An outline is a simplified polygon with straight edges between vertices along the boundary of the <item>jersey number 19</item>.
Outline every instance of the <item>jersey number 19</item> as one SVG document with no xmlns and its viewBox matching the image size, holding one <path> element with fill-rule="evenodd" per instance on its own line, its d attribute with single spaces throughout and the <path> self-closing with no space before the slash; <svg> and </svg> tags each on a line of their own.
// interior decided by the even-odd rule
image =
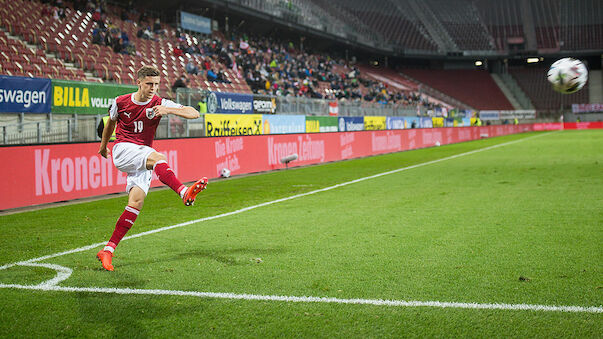
<svg viewBox="0 0 603 339">
<path fill-rule="evenodd" d="M 141 133 L 143 130 L 143 121 L 134 121 L 134 132 L 137 133 Z"/>
</svg>

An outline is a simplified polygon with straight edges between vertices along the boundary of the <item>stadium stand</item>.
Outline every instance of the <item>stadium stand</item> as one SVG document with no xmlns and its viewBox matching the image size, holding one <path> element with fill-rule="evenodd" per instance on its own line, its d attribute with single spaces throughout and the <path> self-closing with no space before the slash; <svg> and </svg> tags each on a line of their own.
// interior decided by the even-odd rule
<svg viewBox="0 0 603 339">
<path fill-rule="evenodd" d="M 448 95 L 477 109 L 502 109 L 513 110 L 512 106 L 491 77 L 487 71 L 479 70 L 434 70 L 412 69 L 404 69 L 403 73 L 418 81 L 426 84 Z"/>
<path fill-rule="evenodd" d="M 134 71 L 145 63 L 160 67 L 163 77 L 159 93 L 165 97 L 173 97 L 176 82 L 182 77 L 182 86 L 219 91 L 368 101 L 373 102 L 433 105 L 455 101 L 479 109 L 512 109 L 509 103 L 486 71 L 472 70 L 406 70 L 404 76 L 385 69 L 377 70 L 361 65 L 349 66 L 323 52 L 301 51 L 287 41 L 241 32 L 216 32 L 209 36 L 193 36 L 151 19 L 143 12 L 114 5 L 97 6 L 90 2 L 77 1 L 56 6 L 36 1 L 16 0 L 0 0 L 0 73 L 9 75 L 134 84 Z M 332 0 L 292 1 L 286 6 L 280 3 L 245 0 L 240 3 L 276 13 L 284 9 L 297 20 L 324 28 L 320 22 L 326 20 L 333 26 L 363 39 L 376 37 L 409 51 L 444 52 L 442 42 L 432 38 L 435 31 L 424 15 L 428 14 L 454 45 L 462 51 L 507 52 L 509 43 L 527 41 L 533 29 L 534 42 L 539 49 L 544 50 L 603 48 L 603 25 L 600 21 L 601 6 L 594 6 L 596 0 L 581 0 L 560 3 L 543 0 L 531 0 L 525 3 L 520 0 L 496 1 L 474 0 L 426 0 L 419 5 L 415 0 L 387 0 L 371 3 L 360 0 Z M 512 74 L 526 91 L 531 91 L 531 71 L 513 70 Z M 420 86 L 436 90 L 427 99 L 416 93 Z M 553 103 L 536 107 L 560 107 Z"/>
<path fill-rule="evenodd" d="M 480 19 L 477 9 L 472 2 L 461 0 L 452 1 L 446 0 L 433 0 L 425 2 L 436 20 L 441 23 L 460 50 L 490 50 L 494 49 L 494 44 L 491 37 L 486 30 L 484 25 Z"/>
<path fill-rule="evenodd" d="M 344 13 L 343 18 L 350 22 L 365 23 L 377 34 L 391 43 L 413 50 L 426 50 L 433 51 L 437 50 L 437 46 L 433 40 L 429 37 L 423 24 L 412 11 L 411 7 L 404 1 L 398 3 L 390 1 L 370 2 L 359 0 L 341 1 L 313 0 L 315 3 L 329 11 L 333 11 L 339 13 Z"/>
<path fill-rule="evenodd" d="M 510 67 L 509 72 L 517 82 L 521 88 L 531 100 L 535 108 L 540 111 L 555 111 L 561 108 L 569 108 L 574 103 L 588 103 L 589 99 L 588 82 L 583 89 L 573 94 L 561 94 L 553 91 L 545 76 L 543 76 L 547 71 L 547 67 Z"/>
<path fill-rule="evenodd" d="M 601 22 L 603 17 L 603 7 L 600 0 L 576 0 L 570 2 L 562 1 L 560 4 L 560 12 L 564 14 L 560 18 L 560 44 L 562 50 L 578 50 L 603 49 L 603 23 Z"/>
<path fill-rule="evenodd" d="M 503 52 L 508 50 L 508 41 L 524 41 L 525 37 L 520 4 L 520 0 L 496 1 L 488 1 L 482 0 L 475 3 L 479 13 L 493 39 L 496 50 Z"/>
<path fill-rule="evenodd" d="M 18 0 L 14 1 L 2 0 L 2 8 L 0 12 L 1 26 L 16 38 L 9 38 L 4 32 L 0 39 L 0 51 L 5 52 L 2 56 L 2 72 L 9 75 L 36 76 L 85 81 L 113 81 L 119 83 L 134 84 L 134 71 L 144 64 L 158 65 L 164 76 L 164 80 L 161 85 L 160 92 L 163 96 L 172 97 L 171 84 L 181 75 L 186 74 L 185 67 L 189 59 L 200 66 L 207 58 L 198 54 L 183 54 L 176 56 L 174 52 L 183 42 L 173 29 L 162 25 L 165 37 L 148 40 L 137 36 L 138 29 L 132 20 L 123 20 L 113 13 L 122 12 L 115 5 L 105 14 L 103 22 L 107 27 L 107 34 L 120 39 L 127 36 L 130 45 L 135 48 L 135 53 L 116 53 L 113 47 L 105 45 L 105 40 L 98 44 L 93 43 L 93 34 L 98 25 L 93 19 L 94 14 L 67 7 L 63 8 L 64 18 L 57 16 L 58 7 L 36 2 Z M 223 73 L 225 79 L 221 82 L 208 81 L 201 75 L 187 74 L 188 86 L 213 90 L 250 93 L 250 89 L 234 70 L 228 69 L 221 63 L 213 62 L 219 72 Z M 188 45 L 198 42 L 195 38 L 188 37 L 184 38 Z M 28 48 L 23 40 L 40 48 Z M 73 63 L 73 67 L 67 67 L 66 63 Z M 91 76 L 86 76 L 85 71 L 91 72 Z"/>
<path fill-rule="evenodd" d="M 559 45 L 560 16 L 559 9 L 559 3 L 555 2 L 540 0 L 532 0 L 530 3 L 534 19 L 535 30 L 538 50 L 545 50 L 558 51 L 560 46 Z"/>
</svg>

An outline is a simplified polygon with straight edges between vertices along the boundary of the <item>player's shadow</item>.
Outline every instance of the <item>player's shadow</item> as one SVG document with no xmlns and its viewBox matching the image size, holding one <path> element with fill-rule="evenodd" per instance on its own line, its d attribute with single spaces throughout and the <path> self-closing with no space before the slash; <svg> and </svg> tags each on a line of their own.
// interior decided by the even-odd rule
<svg viewBox="0 0 603 339">
<path fill-rule="evenodd" d="M 202 249 L 184 252 L 175 253 L 174 255 L 162 258 L 158 257 L 150 258 L 142 260 L 131 261 L 127 263 L 120 264 L 120 267 L 136 266 L 141 265 L 148 265 L 159 262 L 181 261 L 193 258 L 202 258 L 212 260 L 229 266 L 256 264 L 261 262 L 267 255 L 285 253 L 287 249 L 281 248 L 263 248 L 259 249 L 247 248 L 234 248 L 232 249 Z"/>
<path fill-rule="evenodd" d="M 246 265 L 252 263 L 258 263 L 261 259 L 263 257 L 268 254 L 277 254 L 287 252 L 282 248 L 266 248 L 262 249 L 238 248 L 237 249 L 217 250 L 196 250 L 177 254 L 174 259 L 179 260 L 197 257 L 198 258 L 205 258 L 219 262 L 228 265 Z"/>
</svg>

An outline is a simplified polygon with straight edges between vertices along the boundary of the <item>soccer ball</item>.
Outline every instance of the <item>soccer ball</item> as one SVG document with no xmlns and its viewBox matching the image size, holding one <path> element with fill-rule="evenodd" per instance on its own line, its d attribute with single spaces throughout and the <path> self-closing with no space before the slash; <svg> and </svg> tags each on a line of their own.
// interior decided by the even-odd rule
<svg viewBox="0 0 603 339">
<path fill-rule="evenodd" d="M 588 77 L 588 71 L 585 65 L 579 60 L 572 58 L 565 58 L 558 60 L 552 64 L 548 72 L 547 77 L 548 81 L 552 84 L 555 91 L 565 94 L 569 94 L 574 93 L 581 89 L 586 84 Z"/>
<path fill-rule="evenodd" d="M 220 173 L 221 177 L 226 178 L 230 177 L 231 172 L 230 171 L 228 168 L 223 168 Z"/>
</svg>

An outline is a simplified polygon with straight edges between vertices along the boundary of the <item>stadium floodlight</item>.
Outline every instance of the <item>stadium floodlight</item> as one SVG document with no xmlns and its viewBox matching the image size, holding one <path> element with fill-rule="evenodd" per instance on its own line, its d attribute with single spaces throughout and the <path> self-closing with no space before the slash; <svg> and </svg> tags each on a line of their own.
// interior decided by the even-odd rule
<svg viewBox="0 0 603 339">
<path fill-rule="evenodd" d="M 288 165 L 290 162 L 298 159 L 298 155 L 295 153 L 294 153 L 280 159 L 281 163 L 285 164 L 288 169 Z"/>
<path fill-rule="evenodd" d="M 476 61 L 475 62 L 475 66 L 482 66 L 483 64 L 483 62 L 479 60 L 478 60 Z"/>
<path fill-rule="evenodd" d="M 532 58 L 527 58 L 526 62 L 529 63 L 536 63 L 540 61 L 540 59 L 536 57 L 530 57 Z"/>
</svg>

